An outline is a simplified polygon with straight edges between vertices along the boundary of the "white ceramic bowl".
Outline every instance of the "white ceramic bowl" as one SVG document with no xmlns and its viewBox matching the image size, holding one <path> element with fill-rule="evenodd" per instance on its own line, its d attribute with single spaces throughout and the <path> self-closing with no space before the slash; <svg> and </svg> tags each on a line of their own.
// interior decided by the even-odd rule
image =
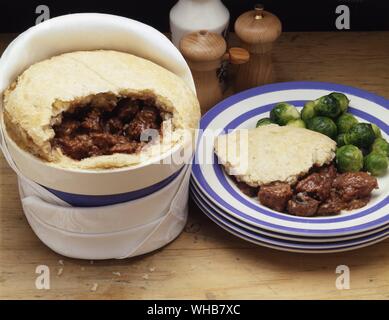
<svg viewBox="0 0 389 320">
<path fill-rule="evenodd" d="M 34 63 L 61 53 L 80 50 L 109 49 L 128 52 L 150 60 L 164 67 L 181 77 L 195 93 L 195 88 L 190 71 L 183 57 L 175 47 L 163 34 L 149 26 L 127 18 L 103 14 L 86 13 L 82 14 L 72 14 L 51 19 L 31 28 L 20 35 L 10 44 L 3 54 L 0 60 L 0 93 L 4 90 L 21 72 Z M 72 170 L 57 168 L 49 165 L 21 149 L 3 130 L 7 149 L 21 174 L 35 182 L 48 188 L 61 198 L 66 199 L 70 196 L 77 195 L 80 202 L 72 203 L 76 205 L 85 205 L 89 198 L 80 199 L 83 195 L 88 196 L 101 196 L 122 195 L 127 202 L 139 196 L 139 191 L 144 196 L 152 193 L 168 184 L 191 157 L 192 141 L 185 140 L 183 144 L 177 145 L 170 151 L 148 161 L 132 167 L 100 171 L 86 170 Z M 174 161 L 168 164 L 160 164 L 167 158 L 171 157 L 178 159 L 180 154 L 184 154 L 183 161 Z M 106 204 L 103 197 L 97 203 Z"/>
</svg>

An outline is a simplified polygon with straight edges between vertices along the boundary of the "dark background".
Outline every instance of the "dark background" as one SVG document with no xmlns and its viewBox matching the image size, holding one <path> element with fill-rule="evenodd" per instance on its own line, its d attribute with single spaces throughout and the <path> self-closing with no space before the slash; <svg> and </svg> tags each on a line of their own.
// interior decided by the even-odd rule
<svg viewBox="0 0 389 320">
<path fill-rule="evenodd" d="M 351 31 L 366 31 L 389 30 L 389 0 L 274 0 L 223 0 L 224 4 L 229 8 L 232 22 L 243 12 L 251 9 L 255 3 L 263 3 L 266 9 L 277 15 L 282 21 L 284 31 L 336 31 L 335 22 L 336 17 L 335 8 L 342 4 L 349 6 L 351 19 Z M 19 0 L 3 1 L 0 7 L 1 16 L 0 23 L 0 32 L 20 32 L 34 25 L 36 17 L 35 8 L 42 4 L 49 6 L 51 17 L 70 13 L 83 12 L 100 12 L 120 15 L 139 20 L 155 27 L 164 32 L 169 31 L 169 10 L 178 1 L 174 0 L 144 0 L 140 1 L 118 0 L 69 0 L 65 1 L 41 0 L 37 1 L 31 0 L 23 1 Z"/>
</svg>

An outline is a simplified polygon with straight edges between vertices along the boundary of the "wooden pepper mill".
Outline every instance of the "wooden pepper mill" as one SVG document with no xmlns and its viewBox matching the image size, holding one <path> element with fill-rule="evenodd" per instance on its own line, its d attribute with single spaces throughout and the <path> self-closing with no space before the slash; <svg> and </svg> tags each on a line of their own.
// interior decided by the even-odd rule
<svg viewBox="0 0 389 320">
<path fill-rule="evenodd" d="M 263 5 L 256 5 L 254 10 L 246 12 L 239 16 L 234 25 L 235 31 L 241 42 L 241 46 L 249 51 L 250 55 L 250 61 L 238 68 L 236 76 L 235 85 L 236 90 L 240 91 L 268 83 L 272 82 L 272 66 L 271 51 L 274 41 L 281 35 L 281 22 L 277 17 L 269 12 L 265 11 Z"/>
<path fill-rule="evenodd" d="M 249 53 L 245 50 L 241 48 L 231 48 L 227 50 L 226 42 L 222 36 L 216 33 L 203 30 L 191 33 L 183 37 L 180 41 L 179 47 L 191 70 L 195 83 L 197 94 L 200 103 L 202 115 L 222 99 L 222 89 L 217 75 L 217 71 L 220 67 L 222 62 L 227 60 L 233 64 L 243 64 L 249 60 Z"/>
</svg>

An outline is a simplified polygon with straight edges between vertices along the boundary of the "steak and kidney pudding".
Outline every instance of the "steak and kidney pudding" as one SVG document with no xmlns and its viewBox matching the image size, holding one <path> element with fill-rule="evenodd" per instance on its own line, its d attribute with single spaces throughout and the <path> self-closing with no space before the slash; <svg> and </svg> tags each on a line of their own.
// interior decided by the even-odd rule
<svg viewBox="0 0 389 320">
<path fill-rule="evenodd" d="M 100 50 L 73 52 L 59 55 L 32 65 L 19 76 L 4 93 L 4 120 L 8 134 L 19 146 L 51 165 L 67 168 L 98 169 L 118 168 L 138 164 L 144 160 L 168 151 L 176 144 L 183 143 L 185 135 L 197 128 L 200 115 L 199 105 L 195 95 L 178 76 L 148 60 L 129 54 L 115 51 Z"/>
<path fill-rule="evenodd" d="M 218 136 L 215 142 L 215 152 L 226 171 L 233 179 L 241 191 L 251 197 L 258 197 L 259 202 L 265 206 L 277 211 L 299 216 L 321 216 L 338 214 L 343 210 L 353 210 L 364 206 L 369 202 L 372 191 L 378 187 L 376 178 L 365 172 L 353 172 L 339 173 L 333 163 L 335 156 L 336 142 L 323 134 L 306 129 L 289 126 L 280 126 L 271 124 L 246 131 L 244 137 L 242 132 L 238 131 Z"/>
</svg>

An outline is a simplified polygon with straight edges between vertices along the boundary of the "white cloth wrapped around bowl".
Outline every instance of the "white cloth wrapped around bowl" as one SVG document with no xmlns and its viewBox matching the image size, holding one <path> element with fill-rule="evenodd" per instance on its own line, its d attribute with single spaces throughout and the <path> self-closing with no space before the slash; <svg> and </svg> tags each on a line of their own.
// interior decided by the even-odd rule
<svg viewBox="0 0 389 320">
<path fill-rule="evenodd" d="M 189 178 L 191 169 L 187 165 L 177 178 L 166 187 L 152 195 L 133 201 L 107 206 L 82 208 L 70 206 L 54 196 L 44 188 L 29 180 L 19 177 L 19 185 L 20 195 L 24 212 L 33 230 L 42 241 L 53 250 L 63 255 L 74 258 L 93 259 L 128 258 L 155 250 L 171 242 L 180 234 L 186 223 Z M 162 209 L 161 205 L 164 201 L 169 203 Z"/>
</svg>

